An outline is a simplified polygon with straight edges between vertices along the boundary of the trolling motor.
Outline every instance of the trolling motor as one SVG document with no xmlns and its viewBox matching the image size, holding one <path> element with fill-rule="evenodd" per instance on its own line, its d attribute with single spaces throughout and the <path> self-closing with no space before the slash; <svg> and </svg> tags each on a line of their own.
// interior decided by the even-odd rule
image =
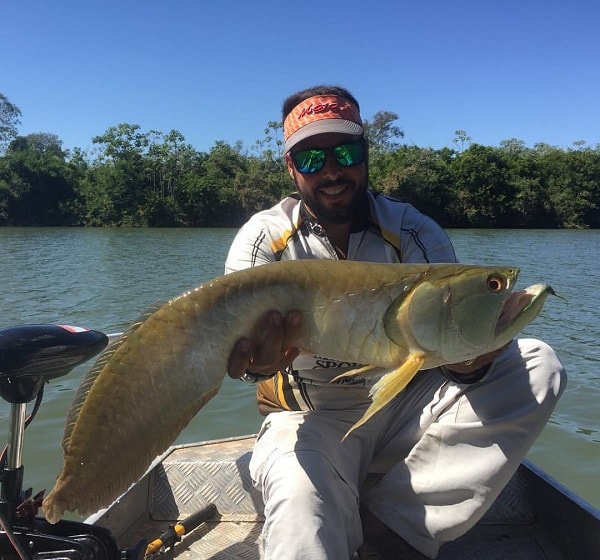
<svg viewBox="0 0 600 560">
<path fill-rule="evenodd" d="M 22 454 L 25 429 L 35 415 L 41 403 L 45 382 L 65 375 L 78 365 L 91 358 L 107 346 L 109 337 L 98 331 L 63 325 L 24 325 L 0 329 L 0 396 L 11 404 L 8 443 L 0 459 L 0 559 L 5 560 L 24 560 L 53 559 L 76 560 L 136 560 L 140 554 L 136 551 L 119 551 L 110 532 L 103 528 L 76 521 L 62 520 L 53 526 L 36 514 L 43 498 L 43 491 L 32 497 L 31 489 L 24 492 L 22 488 L 23 476 Z M 26 415 L 27 403 L 36 401 L 28 421 Z"/>
</svg>

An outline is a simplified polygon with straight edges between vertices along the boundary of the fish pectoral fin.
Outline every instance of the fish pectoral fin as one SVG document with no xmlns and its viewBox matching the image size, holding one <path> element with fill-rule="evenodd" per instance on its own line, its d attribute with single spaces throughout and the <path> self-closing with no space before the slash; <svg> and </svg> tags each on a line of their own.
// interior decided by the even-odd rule
<svg viewBox="0 0 600 560">
<path fill-rule="evenodd" d="M 380 369 L 375 366 L 368 365 L 359 368 L 353 369 L 349 371 L 343 373 L 337 376 L 330 381 L 330 383 L 333 383 L 344 378 L 352 377 L 363 374 L 367 373 L 370 371 Z"/>
<path fill-rule="evenodd" d="M 424 364 L 425 359 L 425 355 L 421 353 L 410 354 L 406 361 L 400 366 L 384 376 L 372 387 L 370 394 L 372 401 L 370 405 L 360 420 L 353 425 L 343 437 L 342 441 L 354 430 L 368 421 L 371 417 L 385 406 L 407 386 Z"/>
</svg>

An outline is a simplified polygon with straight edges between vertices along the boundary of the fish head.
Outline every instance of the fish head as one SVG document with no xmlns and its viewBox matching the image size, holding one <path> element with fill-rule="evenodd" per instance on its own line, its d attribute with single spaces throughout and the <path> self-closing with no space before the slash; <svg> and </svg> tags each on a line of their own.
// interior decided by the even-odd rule
<svg viewBox="0 0 600 560">
<path fill-rule="evenodd" d="M 551 286 L 545 283 L 540 283 L 528 287 L 522 290 L 512 292 L 503 306 L 495 328 L 494 334 L 499 346 L 501 346 L 516 336 L 520 331 L 534 320 L 540 312 L 545 302 L 548 295 L 554 295 L 561 297 Z"/>
<path fill-rule="evenodd" d="M 520 292 L 513 292 L 520 269 L 513 267 L 496 267 L 450 264 L 448 265 L 432 265 L 431 270 L 415 283 L 410 291 L 399 296 L 389 308 L 384 319 L 386 334 L 399 345 L 410 345 L 406 349 L 409 353 L 420 352 L 426 355 L 426 367 L 468 360 L 501 347 L 511 339 L 537 316 L 551 288 L 546 285 L 537 285 Z"/>
</svg>

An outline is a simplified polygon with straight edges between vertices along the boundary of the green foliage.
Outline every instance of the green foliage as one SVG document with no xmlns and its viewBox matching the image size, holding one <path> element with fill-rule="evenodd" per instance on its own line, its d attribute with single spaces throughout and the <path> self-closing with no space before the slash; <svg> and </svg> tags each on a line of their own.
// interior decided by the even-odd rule
<svg viewBox="0 0 600 560">
<path fill-rule="evenodd" d="M 8 100 L 8 99 L 4 94 L 0 93 L 0 154 L 5 151 L 10 142 L 17 136 L 17 128 L 21 121 L 21 112 L 19 108 Z"/>
<path fill-rule="evenodd" d="M 452 165 L 452 182 L 455 193 L 451 205 L 448 209 L 451 218 L 460 225 L 466 225 L 474 227 L 491 227 L 508 219 L 511 208 L 510 201 L 514 195 L 514 186 L 507 178 L 507 164 L 502 152 L 490 147 L 473 144 L 466 150 L 458 155 Z"/>
<path fill-rule="evenodd" d="M 437 151 L 420 147 L 404 145 L 391 152 L 380 154 L 375 163 L 370 168 L 370 181 L 373 188 L 387 195 L 410 203 L 421 211 L 443 224 L 447 222 L 446 211 L 450 196 L 448 189 L 449 181 L 450 165 L 454 152 L 448 149 Z"/>
<path fill-rule="evenodd" d="M 404 132 L 397 126 L 392 123 L 398 120 L 398 114 L 388 111 L 381 111 L 374 114 L 373 118 L 364 122 L 365 133 L 369 141 L 370 150 L 372 156 L 376 156 L 390 152 L 397 148 L 399 145 L 397 140 L 404 137 Z"/>
<path fill-rule="evenodd" d="M 271 206 L 295 189 L 283 160 L 282 123 L 268 122 L 263 138 L 247 151 L 218 140 L 208 153 L 196 151 L 179 132 L 142 131 L 140 125 L 122 123 L 93 138 L 93 156 L 77 148 L 68 153 L 62 150 L 61 142 L 55 134 L 40 133 L 17 137 L 14 132 L 21 112 L 0 93 L 0 141 L 11 139 L 0 159 L 0 225 L 168 226 L 239 226 L 256 212 Z M 410 203 L 446 227 L 537 227 L 600 228 L 600 146 L 592 148 L 579 141 L 565 151 L 542 143 L 528 149 L 519 139 L 504 140 L 498 148 L 474 144 L 464 130 L 455 130 L 455 149 L 436 150 L 398 143 L 403 136 L 395 113 L 381 111 L 364 124 L 369 138 L 369 179 L 372 189 Z"/>
<path fill-rule="evenodd" d="M 411 203 L 446 227 L 496 228 L 500 227 L 573 228 L 600 228 L 600 145 L 593 149 L 576 142 L 575 149 L 563 150 L 543 144 L 528 149 L 519 139 L 504 140 L 498 148 L 472 144 L 465 148 L 470 139 L 464 131 L 456 131 L 460 151 L 446 149 L 434 150 L 404 145 L 394 150 L 378 154 L 370 169 L 371 184 L 376 190 Z"/>
<path fill-rule="evenodd" d="M 37 225 L 41 226 L 74 225 L 78 223 L 76 210 L 80 203 L 77 193 L 76 186 L 79 178 L 75 168 L 66 161 L 66 155 L 62 150 L 58 139 L 55 135 L 36 134 L 23 137 L 18 137 L 11 143 L 5 156 L 0 159 L 0 225 Z"/>
</svg>

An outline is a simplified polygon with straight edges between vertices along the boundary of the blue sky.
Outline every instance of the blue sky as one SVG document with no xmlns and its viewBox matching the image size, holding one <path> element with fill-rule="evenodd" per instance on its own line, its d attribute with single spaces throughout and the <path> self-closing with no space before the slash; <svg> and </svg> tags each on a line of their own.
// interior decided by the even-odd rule
<svg viewBox="0 0 600 560">
<path fill-rule="evenodd" d="M 381 110 L 397 112 L 406 143 L 437 148 L 452 147 L 456 129 L 465 130 L 474 142 L 493 146 L 514 137 L 531 146 L 539 142 L 567 148 L 580 139 L 593 147 L 600 142 L 600 3 L 596 0 L 417 0 L 377 1 L 339 0 L 335 2 L 255 0 L 3 0 L 2 5 L 0 89 L 23 113 L 19 133 L 48 132 L 58 135 L 66 148 L 92 149 L 91 138 L 122 122 L 141 125 L 142 130 L 179 131 L 197 150 L 208 151 L 219 139 L 232 144 L 239 140 L 248 149 L 260 138 L 268 121 L 280 119 L 281 100 L 294 91 L 323 82 L 344 85 L 359 99 L 364 119 Z"/>
</svg>

